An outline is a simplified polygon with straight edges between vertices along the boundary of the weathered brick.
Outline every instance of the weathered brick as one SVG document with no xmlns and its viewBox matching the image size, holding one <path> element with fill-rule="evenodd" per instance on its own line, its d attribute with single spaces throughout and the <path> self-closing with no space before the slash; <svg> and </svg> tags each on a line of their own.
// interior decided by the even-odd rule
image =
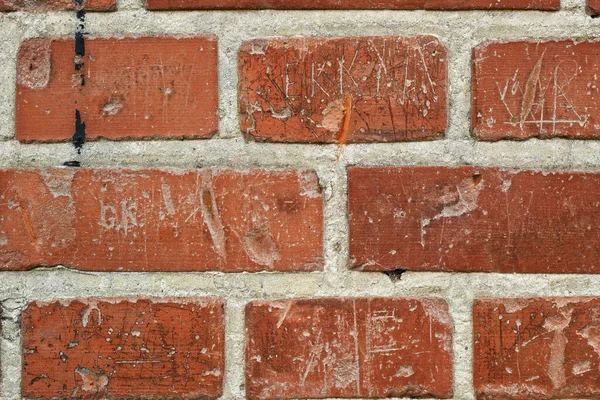
<svg viewBox="0 0 600 400">
<path fill-rule="evenodd" d="M 25 11 L 29 12 L 42 11 L 49 11 L 70 10 L 83 9 L 91 11 L 110 11 L 116 9 L 116 0 L 81 0 L 81 4 L 76 4 L 76 1 L 72 0 L 37 0 L 33 1 L 19 0 L 0 0 L 0 11 Z"/>
<path fill-rule="evenodd" d="M 292 3 L 288 0 L 146 0 L 146 8 L 153 10 L 194 9 L 402 9 L 409 10 L 413 9 L 454 10 L 485 9 L 521 9 L 558 10 L 560 6 L 560 0 L 504 0 L 500 1 L 478 0 L 465 1 L 461 0 L 379 0 L 375 1 L 361 0 L 357 1 L 343 0 L 321 0 L 317 1 L 303 0 L 296 0 Z"/>
<path fill-rule="evenodd" d="M 597 17 L 600 13 L 600 0 L 587 0 L 586 11 L 589 15 L 593 17 Z"/>
<path fill-rule="evenodd" d="M 351 267 L 367 271 L 383 271 L 396 269 L 475 272 L 482 271 L 529 273 L 600 273 L 600 200 L 593 188 L 600 186 L 600 174 L 596 173 L 520 171 L 473 167 L 355 167 L 348 170 L 348 192 L 349 198 Z"/>
<path fill-rule="evenodd" d="M 443 136 L 446 127 L 447 101 L 447 56 L 445 47 L 434 36 L 398 37 L 380 37 L 308 38 L 279 38 L 267 40 L 257 40 L 244 43 L 239 53 L 239 109 L 241 116 L 241 129 L 247 135 L 258 141 L 327 143 L 424 140 Z"/>
<path fill-rule="evenodd" d="M 253 301 L 246 306 L 246 393 L 248 399 L 259 399 L 385 397 L 423 397 L 452 398 L 452 323 L 445 301 L 435 298 L 334 298 L 281 301 Z"/>
<path fill-rule="evenodd" d="M 85 125 L 85 139 L 172 138 L 208 138 L 218 130 L 217 39 L 211 36 L 190 37 L 86 38 L 84 42 L 85 56 L 75 56 L 75 39 L 34 39 L 23 42 L 19 51 L 17 66 L 16 136 L 21 142 L 71 141 L 77 129 L 77 112 L 81 123 Z"/>
<path fill-rule="evenodd" d="M 600 64 L 597 55 L 600 50 L 600 41 L 530 41 L 513 42 L 487 42 L 473 50 L 472 101 L 472 128 L 477 138 L 484 140 L 542 138 L 557 137 L 580 138 L 600 138 L 600 97 L 598 75 Z"/>
<path fill-rule="evenodd" d="M 150 299 L 119 299 L 83 299 L 56 301 L 51 303 L 32 302 L 22 315 L 23 357 L 22 378 L 22 394 L 28 398 L 83 398 L 90 399 L 123 398 L 175 398 L 179 399 L 216 398 L 221 395 L 224 369 L 224 320 L 223 301 L 214 298 Z"/>
<path fill-rule="evenodd" d="M 495 299 L 476 300 L 473 309 L 474 333 L 474 383 L 478 399 L 501 399 L 528 400 L 600 398 L 600 298 L 578 298 Z"/>
<path fill-rule="evenodd" d="M 42 170 L 0 170 L 0 270 L 17 270 L 43 266 L 63 265 L 84 270 L 113 271 L 198 271 L 215 270 L 227 272 L 268 270 L 277 271 L 309 271 L 322 269 L 322 196 L 316 173 L 305 170 L 254 170 L 244 171 L 197 169 L 184 170 L 130 169 L 63 169 Z"/>
</svg>

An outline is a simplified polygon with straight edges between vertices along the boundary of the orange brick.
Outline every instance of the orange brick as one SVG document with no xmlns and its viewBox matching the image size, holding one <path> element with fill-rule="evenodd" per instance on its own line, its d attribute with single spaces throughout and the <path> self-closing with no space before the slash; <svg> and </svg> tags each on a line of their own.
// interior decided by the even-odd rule
<svg viewBox="0 0 600 400">
<path fill-rule="evenodd" d="M 51 142 L 71 140 L 76 130 L 76 110 L 80 113 L 81 122 L 85 124 L 85 140 L 99 139 L 208 138 L 218 130 L 218 101 L 217 40 L 211 36 L 185 37 L 94 38 L 85 40 L 85 55 L 82 59 L 75 57 L 75 39 L 34 39 L 23 42 L 19 51 L 17 69 L 16 138 L 24 142 Z M 82 65 L 79 71 L 75 70 L 74 58 Z"/>
<path fill-rule="evenodd" d="M 240 172 L 230 170 L 74 169 L 0 170 L 0 270 L 21 270 L 41 266 L 63 265 L 77 269 L 101 271 L 203 271 L 212 270 L 228 272 L 251 271 L 312 271 L 322 269 L 323 200 L 316 173 L 305 170 L 252 170 Z"/>
<path fill-rule="evenodd" d="M 26 398 L 84 398 L 88 399 L 113 398 L 176 398 L 180 399 L 217 398 L 221 395 L 224 371 L 224 318 L 223 301 L 211 298 L 155 299 L 119 299 L 83 299 L 56 301 L 51 303 L 31 303 L 23 313 L 22 322 L 23 347 L 22 392 Z"/>
</svg>

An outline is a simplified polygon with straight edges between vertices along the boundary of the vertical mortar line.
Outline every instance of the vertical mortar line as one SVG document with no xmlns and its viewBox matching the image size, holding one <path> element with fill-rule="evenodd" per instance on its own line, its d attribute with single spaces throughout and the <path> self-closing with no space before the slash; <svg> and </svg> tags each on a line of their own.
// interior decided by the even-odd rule
<svg viewBox="0 0 600 400">
<path fill-rule="evenodd" d="M 0 140 L 14 140 L 15 136 L 15 114 L 16 106 L 15 102 L 16 86 L 16 64 L 18 51 L 22 37 L 22 33 L 20 25 L 8 19 L 4 13 L 2 21 L 0 33 L 3 39 L 0 45 L 0 60 L 4 67 L 2 72 L 3 78 L 0 82 L 1 103 L 0 110 L 0 116 L 2 123 L 0 123 Z M 4 158 L 8 153 L 1 153 Z"/>
<path fill-rule="evenodd" d="M 237 94 L 238 78 L 238 50 L 241 45 L 242 41 L 247 39 L 244 35 L 240 36 L 236 35 L 228 36 L 219 30 L 218 35 L 218 74 L 219 96 L 218 102 L 219 130 L 215 138 L 225 138 L 240 137 L 242 134 L 240 128 L 240 118 L 238 110 Z M 234 26 L 239 25 L 234 22 Z"/>
<path fill-rule="evenodd" d="M 348 202 L 347 195 L 346 161 L 343 153 L 346 149 L 342 149 L 342 153 L 338 160 L 333 160 L 324 167 L 325 171 L 320 177 L 328 177 L 321 182 L 324 187 L 324 211 L 323 215 L 324 231 L 324 255 L 325 261 L 324 272 L 325 284 L 321 285 L 320 291 L 326 296 L 339 296 L 342 288 L 344 275 L 346 275 L 349 256 L 348 249 L 349 234 L 348 230 L 347 207 Z"/>
<path fill-rule="evenodd" d="M 250 301 L 245 295 L 240 298 L 226 296 L 222 296 L 225 303 L 225 366 L 223 392 L 221 399 L 238 399 L 245 398 L 245 335 L 244 310 L 246 303 Z"/>
<path fill-rule="evenodd" d="M 471 276 L 467 274 L 451 274 L 449 278 L 451 282 L 450 284 L 449 295 L 445 298 L 448 303 L 449 309 L 454 326 L 453 343 L 453 362 L 454 396 L 455 399 L 466 400 L 474 399 L 473 372 L 473 330 L 472 307 L 473 299 L 475 296 Z"/>
<path fill-rule="evenodd" d="M 13 293 L 7 293 L 8 296 L 4 298 L 2 304 L 3 312 L 1 349 L 2 377 L 2 385 L 0 386 L 2 399 L 11 400 L 16 400 L 21 398 L 21 370 L 22 366 L 21 347 L 21 334 L 20 325 L 21 313 L 27 303 L 23 297 L 15 298 L 8 297 L 13 295 Z M 17 278 L 18 285 L 22 287 L 23 279 Z M 12 308 L 8 309 L 6 305 L 10 303 L 14 303 Z"/>
<path fill-rule="evenodd" d="M 473 42 L 470 26 L 462 24 L 453 24 L 452 34 L 442 39 L 448 50 L 448 113 L 446 137 L 448 141 L 473 141 L 470 128 L 471 120 L 471 50 Z"/>
</svg>

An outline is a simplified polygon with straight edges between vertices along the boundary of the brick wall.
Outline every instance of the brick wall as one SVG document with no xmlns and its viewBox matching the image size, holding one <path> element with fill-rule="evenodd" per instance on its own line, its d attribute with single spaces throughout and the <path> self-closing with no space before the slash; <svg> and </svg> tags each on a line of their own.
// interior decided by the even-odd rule
<svg viewBox="0 0 600 400">
<path fill-rule="evenodd" d="M 551 399 L 600 397 L 600 157 L 599 20 L 592 17 L 600 7 L 593 0 L 420 1 L 308 1 L 108 0 L 23 2 L 0 0 L 0 300 L 0 399 L 40 398 L 372 398 Z"/>
</svg>

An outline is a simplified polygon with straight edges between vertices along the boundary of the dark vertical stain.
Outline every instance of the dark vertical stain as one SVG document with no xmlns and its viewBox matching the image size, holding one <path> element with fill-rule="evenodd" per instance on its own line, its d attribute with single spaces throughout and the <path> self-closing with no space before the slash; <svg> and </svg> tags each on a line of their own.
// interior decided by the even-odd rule
<svg viewBox="0 0 600 400">
<path fill-rule="evenodd" d="M 79 73 L 82 88 L 85 84 L 85 77 L 83 69 L 84 65 L 85 47 L 85 42 L 84 38 L 85 32 L 85 10 L 81 7 L 83 7 L 84 0 L 73 0 L 77 12 L 76 14 L 78 22 L 75 34 L 75 54 L 74 61 L 75 71 Z M 82 147 L 85 142 L 86 136 L 85 128 L 86 124 L 81 119 L 81 115 L 79 109 L 76 108 L 75 113 L 75 132 L 72 138 L 73 143 L 78 153 L 81 154 Z"/>
<path fill-rule="evenodd" d="M 73 136 L 73 143 L 79 155 L 81 152 L 81 150 L 85 141 L 86 134 L 85 131 L 85 122 L 82 122 L 80 112 L 77 108 L 75 114 L 76 123 L 75 132 Z"/>
</svg>

